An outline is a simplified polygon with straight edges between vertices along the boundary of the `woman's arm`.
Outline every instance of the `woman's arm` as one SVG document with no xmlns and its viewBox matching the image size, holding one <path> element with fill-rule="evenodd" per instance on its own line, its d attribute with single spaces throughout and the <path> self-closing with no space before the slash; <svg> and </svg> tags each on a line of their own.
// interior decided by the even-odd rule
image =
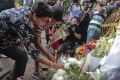
<svg viewBox="0 0 120 80">
<path fill-rule="evenodd" d="M 40 54 L 36 60 L 39 61 L 39 62 L 51 67 L 52 68 L 58 69 L 63 68 L 64 68 L 64 65 L 62 64 L 53 63 L 41 55 Z"/>
<path fill-rule="evenodd" d="M 34 40 L 34 41 L 36 48 L 37 48 L 43 52 L 50 60 L 54 62 L 55 61 L 54 57 L 50 54 L 48 50 L 42 46 L 41 41 L 41 36 L 39 35 L 35 35 Z"/>
</svg>

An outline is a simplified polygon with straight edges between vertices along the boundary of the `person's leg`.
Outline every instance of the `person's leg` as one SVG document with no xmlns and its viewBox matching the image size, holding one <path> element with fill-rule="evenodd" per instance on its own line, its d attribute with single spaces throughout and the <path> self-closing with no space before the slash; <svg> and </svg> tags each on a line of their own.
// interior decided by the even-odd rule
<svg viewBox="0 0 120 80">
<path fill-rule="evenodd" d="M 15 78 L 22 76 L 23 76 L 25 71 L 28 59 L 27 53 L 21 48 L 16 46 L 12 46 L 10 47 L 9 47 L 5 49 L 3 54 L 13 59 L 14 61 L 15 59 L 15 62 L 12 74 Z"/>
<path fill-rule="evenodd" d="M 37 61 L 35 61 L 35 72 L 38 72 L 39 70 L 39 62 Z"/>
<path fill-rule="evenodd" d="M 32 75 L 32 77 L 38 80 L 40 79 L 41 72 L 40 68 L 41 70 L 40 65 L 40 63 L 38 61 L 34 60 L 34 69 Z"/>
</svg>

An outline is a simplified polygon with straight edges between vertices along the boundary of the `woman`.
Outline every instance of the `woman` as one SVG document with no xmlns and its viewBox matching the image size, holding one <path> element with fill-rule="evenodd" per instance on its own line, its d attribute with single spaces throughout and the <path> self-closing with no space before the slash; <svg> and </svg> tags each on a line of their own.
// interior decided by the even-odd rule
<svg viewBox="0 0 120 80">
<path fill-rule="evenodd" d="M 63 65 L 50 62 L 53 61 L 54 61 L 54 57 L 50 54 L 48 50 L 42 47 L 40 41 L 40 37 L 41 31 L 42 31 L 46 28 L 48 21 L 49 23 L 49 18 L 50 18 L 52 14 L 51 10 L 48 6 L 48 5 L 42 2 L 40 2 L 33 4 L 34 5 L 30 8 L 25 6 L 17 9 L 13 8 L 2 12 L 0 14 L 0 52 L 1 52 L 5 55 L 15 60 L 15 65 L 11 73 L 8 78 L 10 80 L 23 80 L 19 77 L 25 74 L 24 73 L 26 66 L 28 58 L 26 53 L 29 53 L 34 60 L 42 63 L 46 65 L 50 66 L 54 68 L 63 68 Z M 52 61 L 50 61 L 46 59 L 42 56 L 41 57 L 40 52 L 43 52 L 48 58 Z M 23 45 L 17 46 L 21 43 L 21 42 L 25 44 Z"/>
<path fill-rule="evenodd" d="M 53 11 L 52 15 L 53 15 L 51 19 L 49 20 L 49 24 L 50 24 L 48 28 L 46 30 L 46 37 L 47 39 L 45 40 L 49 41 L 50 36 L 53 35 L 56 30 L 56 26 L 61 23 L 62 23 L 63 19 L 62 18 L 63 14 L 63 10 L 61 6 L 59 5 L 55 5 L 51 7 L 52 9 L 52 13 Z M 40 69 L 41 66 L 40 66 L 39 62 L 35 62 L 35 70 L 33 72 L 32 77 L 38 80 L 42 78 L 43 77 L 45 76 L 43 76 L 41 77 L 42 70 L 44 70 L 44 68 L 42 68 Z M 48 33 L 51 31 L 51 34 Z M 49 46 L 49 45 L 50 44 L 46 45 Z M 52 26 L 52 30 L 51 28 Z"/>
</svg>

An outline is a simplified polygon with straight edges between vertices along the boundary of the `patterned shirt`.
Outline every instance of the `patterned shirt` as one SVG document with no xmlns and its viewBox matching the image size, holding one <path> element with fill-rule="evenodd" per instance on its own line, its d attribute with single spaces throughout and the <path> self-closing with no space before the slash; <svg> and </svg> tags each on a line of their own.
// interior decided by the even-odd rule
<svg viewBox="0 0 120 80">
<path fill-rule="evenodd" d="M 18 41 L 17 40 L 21 39 L 23 42 L 25 46 L 26 51 L 31 55 L 33 59 L 37 58 L 39 53 L 41 52 L 35 47 L 33 38 L 34 36 L 34 25 L 33 27 L 32 22 L 30 22 L 28 14 L 29 14 L 30 10 L 30 8 L 26 6 L 23 7 L 17 8 L 12 8 L 1 12 L 0 15 L 0 48 L 3 49 L 4 49 L 10 46 L 15 45 L 16 45 Z M 40 34 L 42 30 L 40 29 L 41 30 L 37 30 L 37 35 L 39 35 Z"/>
</svg>

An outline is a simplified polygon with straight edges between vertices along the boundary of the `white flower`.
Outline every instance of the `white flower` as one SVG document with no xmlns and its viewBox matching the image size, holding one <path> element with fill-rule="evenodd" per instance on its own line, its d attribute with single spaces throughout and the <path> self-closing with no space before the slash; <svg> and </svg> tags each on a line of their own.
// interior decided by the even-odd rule
<svg viewBox="0 0 120 80">
<path fill-rule="evenodd" d="M 85 72 L 88 74 L 93 78 L 95 77 L 93 73 L 94 72 Z"/>
<path fill-rule="evenodd" d="M 100 70 L 98 69 L 96 69 L 97 74 L 99 75 L 100 74 Z"/>
<path fill-rule="evenodd" d="M 56 79 L 59 80 L 64 80 L 64 77 L 62 76 L 60 76 Z"/>
<path fill-rule="evenodd" d="M 52 78 L 52 80 L 64 80 L 64 76 L 59 76 L 55 78 Z"/>
<path fill-rule="evenodd" d="M 108 43 L 111 43 L 115 40 L 112 38 L 108 40 Z"/>
<path fill-rule="evenodd" d="M 64 64 L 65 69 L 69 69 L 70 65 L 70 63 L 65 63 L 65 66 Z"/>
<path fill-rule="evenodd" d="M 64 76 L 66 75 L 65 71 L 61 69 L 58 69 L 60 70 L 56 70 L 58 71 L 53 75 L 52 80 L 64 80 Z"/>
<path fill-rule="evenodd" d="M 77 64 L 80 66 L 78 67 L 82 67 L 83 63 L 82 59 L 81 61 L 77 61 Z"/>
<path fill-rule="evenodd" d="M 77 63 L 77 59 L 75 58 L 69 58 L 67 61 L 71 64 L 76 64 Z"/>
<path fill-rule="evenodd" d="M 74 64 L 73 65 L 75 64 L 79 66 L 80 67 L 82 67 L 83 63 L 83 60 L 79 61 L 75 58 L 68 58 L 67 61 L 64 66 L 66 68 L 64 69 L 69 69 L 70 65 Z"/>
<path fill-rule="evenodd" d="M 60 76 L 65 75 L 65 70 L 59 69 L 58 71 L 57 69 L 57 74 Z"/>
<path fill-rule="evenodd" d="M 97 68 L 95 72 L 87 72 L 87 74 L 88 74 L 95 80 L 100 80 L 101 74 L 100 70 L 98 69 Z"/>
<path fill-rule="evenodd" d="M 59 75 L 56 73 L 55 73 L 52 78 L 52 80 L 56 80 L 56 79 Z"/>
<path fill-rule="evenodd" d="M 118 24 L 116 31 L 117 29 L 117 35 L 119 35 L 120 33 L 120 22 L 119 25 Z"/>
</svg>

